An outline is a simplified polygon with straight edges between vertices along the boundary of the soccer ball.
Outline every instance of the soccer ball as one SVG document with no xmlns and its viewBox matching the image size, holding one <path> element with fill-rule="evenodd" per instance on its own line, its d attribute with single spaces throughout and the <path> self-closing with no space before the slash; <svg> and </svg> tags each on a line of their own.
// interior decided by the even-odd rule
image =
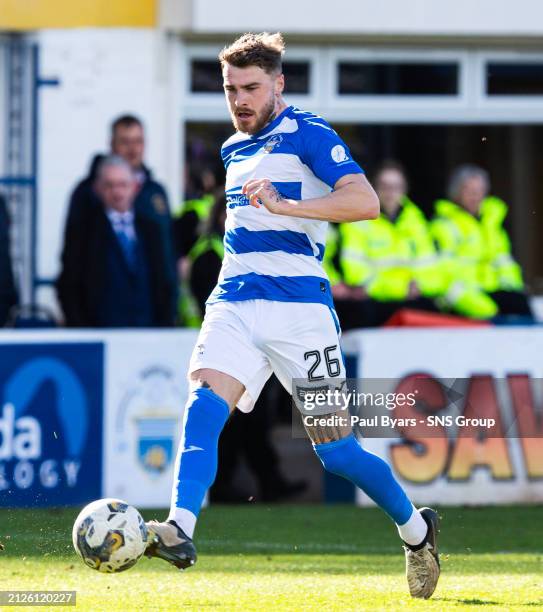
<svg viewBox="0 0 543 612">
<path fill-rule="evenodd" d="M 110 573 L 123 571 L 135 565 L 145 551 L 147 538 L 147 529 L 142 517 L 136 508 L 119 499 L 108 498 L 95 501 L 84 507 L 74 523 L 72 535 L 74 548 L 87 566 L 98 571 Z"/>
</svg>

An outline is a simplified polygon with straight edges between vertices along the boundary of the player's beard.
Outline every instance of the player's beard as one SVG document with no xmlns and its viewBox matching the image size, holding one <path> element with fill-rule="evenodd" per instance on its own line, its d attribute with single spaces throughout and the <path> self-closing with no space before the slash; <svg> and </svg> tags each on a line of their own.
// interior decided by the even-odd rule
<svg viewBox="0 0 543 612">
<path fill-rule="evenodd" d="M 232 119 L 235 129 L 241 132 L 251 134 L 255 134 L 265 127 L 270 121 L 272 121 L 275 115 L 275 97 L 273 93 L 270 99 L 264 108 L 256 116 L 256 120 L 250 129 L 244 129 L 243 123 L 238 118 L 236 114 L 232 112 Z"/>
</svg>

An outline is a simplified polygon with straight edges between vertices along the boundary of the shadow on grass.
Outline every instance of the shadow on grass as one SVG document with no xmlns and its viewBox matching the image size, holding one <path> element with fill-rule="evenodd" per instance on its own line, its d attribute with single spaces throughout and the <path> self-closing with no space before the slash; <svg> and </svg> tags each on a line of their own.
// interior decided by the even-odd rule
<svg viewBox="0 0 543 612">
<path fill-rule="evenodd" d="M 496 606 L 502 606 L 507 605 L 503 601 L 485 600 L 477 598 L 456 598 L 436 597 L 431 600 L 434 601 L 439 601 L 472 606 L 483 606 L 487 605 Z M 515 602 L 513 605 L 516 607 L 539 607 L 543 606 L 543 599 L 538 601 L 522 603 Z"/>
<path fill-rule="evenodd" d="M 457 604 L 471 605 L 475 606 L 494 605 L 502 605 L 503 602 L 492 600 L 485 600 L 477 598 L 454 598 L 434 597 L 433 601 L 453 602 Z"/>
</svg>

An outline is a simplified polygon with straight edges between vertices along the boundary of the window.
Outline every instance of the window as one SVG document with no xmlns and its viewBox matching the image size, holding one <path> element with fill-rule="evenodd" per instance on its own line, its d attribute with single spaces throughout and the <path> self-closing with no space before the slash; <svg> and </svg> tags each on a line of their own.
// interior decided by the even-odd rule
<svg viewBox="0 0 543 612">
<path fill-rule="evenodd" d="M 458 63 L 433 63 L 409 62 L 405 63 L 377 62 L 363 62 L 341 61 L 339 65 L 338 93 L 350 95 L 456 95 L 458 91 Z"/>
<path fill-rule="evenodd" d="M 222 78 L 221 69 L 218 60 L 214 59 L 194 59 L 191 63 L 191 92 L 196 93 L 223 93 Z"/>
<path fill-rule="evenodd" d="M 488 95 L 543 95 L 543 62 L 535 63 L 519 63 L 489 62 L 486 66 L 486 87 Z"/>
<path fill-rule="evenodd" d="M 283 63 L 283 71 L 285 78 L 285 94 L 298 94 L 305 95 L 310 93 L 310 66 L 308 61 L 290 61 Z"/>
</svg>

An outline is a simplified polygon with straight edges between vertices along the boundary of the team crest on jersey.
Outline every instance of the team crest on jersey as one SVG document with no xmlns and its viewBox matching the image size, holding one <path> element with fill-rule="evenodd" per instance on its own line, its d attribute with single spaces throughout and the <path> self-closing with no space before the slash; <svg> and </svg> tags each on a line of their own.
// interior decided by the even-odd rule
<svg viewBox="0 0 543 612">
<path fill-rule="evenodd" d="M 263 147 L 264 151 L 267 153 L 271 153 L 275 147 L 279 145 L 282 142 L 283 138 L 280 134 L 278 134 L 269 138 Z"/>
</svg>

